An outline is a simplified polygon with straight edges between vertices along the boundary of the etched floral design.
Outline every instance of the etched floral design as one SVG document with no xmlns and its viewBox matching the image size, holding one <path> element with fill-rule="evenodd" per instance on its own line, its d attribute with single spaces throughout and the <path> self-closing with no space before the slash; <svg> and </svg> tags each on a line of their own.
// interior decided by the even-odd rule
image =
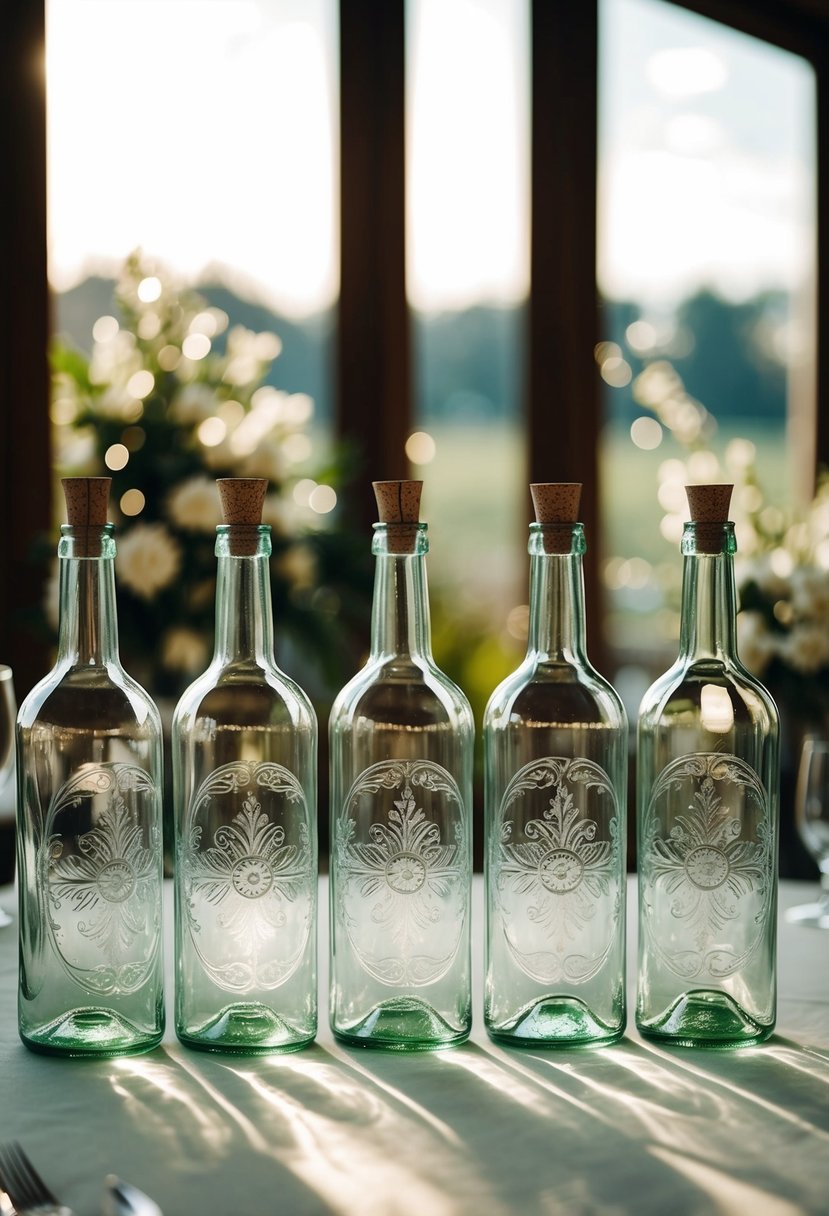
<svg viewBox="0 0 829 1216">
<path fill-rule="evenodd" d="M 145 771 L 126 764 L 112 764 L 81 770 L 62 788 L 49 811 L 47 836 L 39 852 L 39 863 L 48 895 L 49 927 L 59 954 L 68 970 L 93 990 L 104 993 L 131 992 L 142 983 L 156 955 L 160 922 L 160 878 L 155 829 L 147 827 L 140 796 L 147 793 L 155 800 L 155 788 Z M 95 826 L 73 839 L 54 829 L 62 826 L 61 813 L 79 808 L 101 796 L 107 801 L 95 818 Z M 76 934 L 96 948 L 97 961 L 80 948 Z M 67 851 L 71 840 L 75 850 Z"/>
<path fill-rule="evenodd" d="M 765 811 L 765 793 L 754 771 L 735 756 L 688 756 L 666 768 L 654 788 L 644 835 L 644 895 L 650 911 L 661 895 L 678 927 L 671 939 L 671 949 L 660 949 L 660 954 L 675 973 L 691 978 L 706 970 L 713 976 L 731 975 L 748 957 L 757 943 L 768 911 L 772 856 Z M 672 799 L 691 791 L 690 801 L 671 817 L 671 830 L 664 836 L 659 810 Z M 735 814 L 729 798 L 736 806 L 749 808 L 757 817 L 753 840 L 745 836 L 745 816 Z M 658 937 L 652 916 L 649 921 L 651 937 Z M 747 898 L 754 897 L 751 907 L 744 909 Z"/>
<path fill-rule="evenodd" d="M 384 820 L 370 823 L 367 841 L 358 840 L 358 821 L 349 814 L 340 820 L 336 848 L 338 879 L 338 913 L 365 968 L 384 983 L 420 985 L 433 982 L 446 972 L 456 952 L 466 912 L 468 863 L 460 792 L 448 772 L 429 762 L 388 763 L 375 766 L 357 780 L 345 804 L 354 811 L 361 797 L 388 787 L 396 792 Z M 439 825 L 428 818 L 419 803 L 419 793 L 441 794 L 451 802 L 455 843 L 443 843 Z M 381 808 L 372 800 L 373 814 L 379 814 Z M 378 941 L 384 953 L 377 953 Z"/>
<path fill-rule="evenodd" d="M 543 983 L 565 978 L 578 983 L 595 975 L 610 950 L 619 914 L 621 896 L 618 821 L 614 791 L 605 772 L 590 761 L 548 757 L 525 766 L 509 784 L 501 806 L 501 827 L 490 856 L 491 876 L 506 941 L 515 960 L 527 974 Z M 523 840 L 514 842 L 517 819 L 506 817 L 541 788 L 554 790 L 540 818 L 527 819 L 522 825 Z M 585 814 L 576 797 L 584 800 L 591 789 L 608 806 L 607 839 L 598 838 L 598 823 Z M 606 918 L 597 937 L 594 927 L 599 909 L 609 909 L 613 915 Z"/>
<path fill-rule="evenodd" d="M 188 839 L 182 859 L 185 898 L 190 936 L 207 971 L 220 986 L 235 991 L 251 991 L 254 987 L 273 988 L 284 982 L 298 966 L 309 933 L 312 900 L 313 858 L 304 794 L 296 778 L 281 766 L 272 763 L 248 764 L 239 762 L 216 770 L 204 783 L 194 800 Z M 235 816 L 216 830 L 209 846 L 202 849 L 202 826 L 195 821 L 197 813 L 215 805 L 218 797 L 248 790 Z M 287 803 L 298 818 L 292 832 L 295 843 L 287 838 L 285 827 L 262 808 L 263 791 L 269 792 L 275 816 Z"/>
</svg>

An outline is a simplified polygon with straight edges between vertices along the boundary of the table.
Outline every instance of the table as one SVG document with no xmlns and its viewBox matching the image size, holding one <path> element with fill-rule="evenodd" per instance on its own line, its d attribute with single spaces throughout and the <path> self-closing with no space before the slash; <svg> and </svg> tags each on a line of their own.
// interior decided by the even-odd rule
<svg viewBox="0 0 829 1216">
<path fill-rule="evenodd" d="M 777 1034 L 762 1047 L 726 1052 L 656 1048 L 630 1029 L 622 1042 L 607 1049 L 551 1052 L 506 1049 L 490 1043 L 481 1024 L 481 950 L 475 950 L 475 1025 L 471 1041 L 455 1050 L 406 1056 L 342 1047 L 333 1041 L 325 1020 L 326 958 L 321 950 L 321 1028 L 316 1044 L 288 1057 L 244 1058 L 194 1053 L 179 1045 L 169 1027 L 162 1047 L 144 1056 L 100 1061 L 55 1059 L 30 1054 L 18 1040 L 16 1028 L 16 931 L 0 930 L 0 1139 L 19 1138 L 57 1194 L 81 1216 L 98 1213 L 103 1176 L 113 1171 L 151 1192 L 168 1216 L 335 1213 L 339 1216 L 476 1216 L 586 1214 L 777 1216 L 829 1212 L 829 933 L 780 924 L 780 1004 Z M 810 884 L 788 882 L 781 885 L 781 906 L 802 902 L 815 894 Z M 482 925 L 482 883 L 475 878 L 474 928 Z M 325 917 L 327 886 L 322 880 L 321 915 Z M 13 901 L 8 887 L 0 902 Z"/>
</svg>

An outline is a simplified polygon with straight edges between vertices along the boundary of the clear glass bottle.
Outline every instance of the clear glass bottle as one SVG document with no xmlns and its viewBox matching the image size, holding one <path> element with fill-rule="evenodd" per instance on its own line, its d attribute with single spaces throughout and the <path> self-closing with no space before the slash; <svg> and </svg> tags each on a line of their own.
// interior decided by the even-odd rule
<svg viewBox="0 0 829 1216">
<path fill-rule="evenodd" d="M 70 523 L 62 527 L 59 546 L 60 620 L 58 653 L 54 669 L 26 696 L 18 715 L 17 739 L 20 936 L 19 1031 L 25 1044 L 36 1051 L 69 1055 L 111 1055 L 149 1050 L 160 1042 L 164 1026 L 162 948 L 161 722 L 151 697 L 124 671 L 119 661 L 114 572 L 115 545 L 112 528 L 106 521 L 110 478 L 74 478 L 63 481 Z"/>
<path fill-rule="evenodd" d="M 736 648 L 736 615 L 733 555 L 736 549 L 733 524 L 727 521 L 731 486 L 688 487 L 691 517 L 681 541 L 684 560 L 679 658 L 645 695 L 639 714 L 637 792 L 640 936 L 637 1024 L 642 1035 L 680 1045 L 722 1047 L 756 1043 L 768 1038 L 775 1024 L 778 798 L 778 714 L 770 695 L 739 661 Z"/>
<path fill-rule="evenodd" d="M 520 667 L 493 691 L 484 717 L 486 934 L 484 1017 L 489 1034 L 498 1041 L 538 1047 L 606 1043 L 621 1037 L 625 1026 L 625 954 L 627 719 L 619 696 L 589 663 L 586 653 L 582 556 L 586 549 L 582 524 L 577 521 L 581 485 L 548 483 L 531 486 L 538 521 L 530 526 L 530 618 L 527 654 Z"/>
<path fill-rule="evenodd" d="M 184 693 L 174 713 L 172 742 L 176 836 L 176 1031 L 180 1041 L 194 1048 L 250 1054 L 299 1049 L 314 1038 L 317 1025 L 316 960 L 317 831 L 316 826 L 317 721 L 308 696 L 275 665 L 269 563 L 271 552 L 270 527 L 260 524 L 266 481 L 259 479 L 225 479 L 218 482 L 226 524 L 217 529 L 216 553 L 218 560 L 215 651 L 209 667 Z"/>
<path fill-rule="evenodd" d="M 435 1049 L 465 1040 L 471 1021 L 470 959 L 471 793 L 474 723 L 467 698 L 435 664 L 432 654 L 425 565 L 427 525 L 418 521 L 420 482 L 374 482 L 382 522 L 375 525 L 373 552 L 377 558 L 370 658 L 337 697 L 330 718 L 331 786 L 331 1024 L 336 1037 L 349 1043 L 394 1049 Z"/>
</svg>

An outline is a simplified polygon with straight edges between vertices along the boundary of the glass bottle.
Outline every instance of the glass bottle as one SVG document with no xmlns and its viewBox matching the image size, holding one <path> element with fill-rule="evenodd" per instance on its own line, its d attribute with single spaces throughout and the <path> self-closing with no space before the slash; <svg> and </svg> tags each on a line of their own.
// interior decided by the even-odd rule
<svg viewBox="0 0 829 1216">
<path fill-rule="evenodd" d="M 62 526 L 59 546 L 60 618 L 56 666 L 26 697 L 17 716 L 18 856 L 20 919 L 19 1031 L 25 1044 L 36 1051 L 70 1055 L 109 1055 L 140 1052 L 158 1045 L 164 1029 L 161 933 L 162 911 L 162 849 L 161 816 L 162 758 L 160 715 L 150 697 L 122 668 L 118 655 L 113 529 L 106 521 L 110 478 L 71 478 L 63 481 L 69 524 Z"/>
<path fill-rule="evenodd" d="M 209 667 L 183 694 L 174 714 L 172 743 L 176 834 L 176 1033 L 182 1042 L 194 1048 L 251 1054 L 298 1049 L 315 1038 L 317 1022 L 316 973 L 316 893 L 317 879 L 316 782 L 317 724 L 313 707 L 302 689 L 275 665 L 269 563 L 271 552 L 270 527 L 260 524 L 267 482 L 262 479 L 222 479 L 218 483 L 226 523 L 217 528 L 216 554 L 218 559 L 215 651 Z"/>
<path fill-rule="evenodd" d="M 527 654 L 520 667 L 493 691 L 484 717 L 486 934 L 484 1023 L 493 1039 L 520 1045 L 569 1046 L 610 1042 L 622 1035 L 625 1024 L 625 954 L 627 723 L 624 707 L 611 685 L 590 665 L 586 654 L 582 556 L 586 549 L 583 527 L 577 520 L 581 487 L 578 483 L 532 485 L 537 522 L 530 526 L 530 618 Z"/>
<path fill-rule="evenodd" d="M 374 482 L 381 521 L 374 526 L 373 553 L 377 556 L 370 658 L 335 700 L 330 719 L 331 785 L 331 1024 L 336 1037 L 350 1043 L 401 1050 L 438 1048 L 465 1040 L 471 1023 L 470 963 L 471 801 L 473 718 L 467 698 L 435 664 L 432 654 L 426 578 L 427 525 L 418 521 L 421 482 Z"/>
<path fill-rule="evenodd" d="M 684 558 L 679 657 L 645 694 L 639 714 L 637 789 L 640 941 L 637 1025 L 643 1035 L 680 1045 L 722 1047 L 761 1042 L 772 1032 L 775 1023 L 778 790 L 778 714 L 770 695 L 739 661 L 736 648 L 736 617 L 733 555 L 736 549 L 733 524 L 726 519 L 732 486 L 688 486 L 691 521 L 685 525 L 682 543 Z"/>
</svg>

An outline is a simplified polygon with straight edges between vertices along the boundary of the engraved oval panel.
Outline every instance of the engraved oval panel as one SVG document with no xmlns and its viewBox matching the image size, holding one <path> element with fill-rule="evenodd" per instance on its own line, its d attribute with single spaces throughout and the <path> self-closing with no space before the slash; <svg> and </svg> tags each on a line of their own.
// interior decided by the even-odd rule
<svg viewBox="0 0 829 1216">
<path fill-rule="evenodd" d="M 767 794 L 754 769 L 735 755 L 698 753 L 683 757 L 666 766 L 654 784 L 643 828 L 641 888 L 645 929 L 650 947 L 671 972 L 684 980 L 724 979 L 746 964 L 766 932 L 773 892 L 774 841 L 769 820 Z"/>
<path fill-rule="evenodd" d="M 490 886 L 497 916 L 495 931 L 511 958 L 524 973 L 539 983 L 583 983 L 597 974 L 614 945 L 622 904 L 621 863 L 617 798 L 608 774 L 591 760 L 545 757 L 527 764 L 512 777 L 502 799 L 497 827 L 490 840 L 489 861 Z"/>
<path fill-rule="evenodd" d="M 383 761 L 360 773 L 348 794 L 338 821 L 335 846 L 337 919 L 362 967 L 384 986 L 424 987 L 439 980 L 450 968 L 466 932 L 470 869 L 465 810 L 458 784 L 444 768 L 430 761 Z"/>
<path fill-rule="evenodd" d="M 160 947 L 161 913 L 161 855 L 158 822 L 158 792 L 149 774 L 140 767 L 122 762 L 82 765 L 54 795 L 47 814 L 45 832 L 37 860 L 40 884 L 45 896 L 42 905 L 45 929 L 65 970 L 86 990 L 106 996 L 135 992 L 146 980 L 156 963 Z"/>
<path fill-rule="evenodd" d="M 190 940 L 207 974 L 222 989 L 241 994 L 278 988 L 297 970 L 303 958 L 311 932 L 315 902 L 316 860 L 307 800 L 300 782 L 288 769 L 274 762 L 236 762 L 220 766 L 205 779 L 191 801 L 179 865 Z"/>
</svg>

